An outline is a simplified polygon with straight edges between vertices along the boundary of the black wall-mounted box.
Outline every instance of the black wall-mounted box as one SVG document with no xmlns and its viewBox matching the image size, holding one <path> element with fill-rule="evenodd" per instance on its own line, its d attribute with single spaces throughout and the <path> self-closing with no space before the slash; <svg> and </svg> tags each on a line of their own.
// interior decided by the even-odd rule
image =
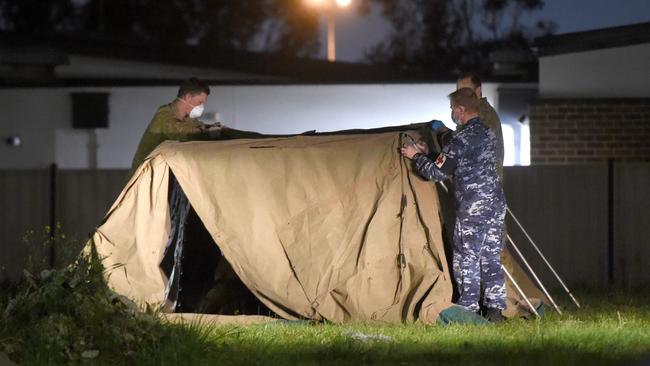
<svg viewBox="0 0 650 366">
<path fill-rule="evenodd" d="M 108 104 L 108 99 L 109 93 L 85 92 L 81 92 L 77 93 L 71 93 L 72 105 L 73 128 L 78 129 L 108 128 L 108 115 L 109 111 Z"/>
</svg>

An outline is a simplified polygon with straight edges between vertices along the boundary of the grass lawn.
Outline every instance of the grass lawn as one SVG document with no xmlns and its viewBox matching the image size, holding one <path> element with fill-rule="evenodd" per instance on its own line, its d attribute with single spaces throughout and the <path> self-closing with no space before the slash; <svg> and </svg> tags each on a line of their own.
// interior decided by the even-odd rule
<svg viewBox="0 0 650 366">
<path fill-rule="evenodd" d="M 465 365 L 496 365 L 635 364 L 641 361 L 650 362 L 650 295 L 647 289 L 631 290 L 574 290 L 584 309 L 577 310 L 564 300 L 565 314 L 561 316 L 549 311 L 543 320 L 512 320 L 498 325 L 468 326 L 427 326 L 420 324 L 391 325 L 369 324 L 335 324 L 299 322 L 282 322 L 243 326 L 222 326 L 180 325 L 161 322 L 153 311 L 138 312 L 126 300 L 107 291 L 101 280 L 100 270 L 89 263 L 82 263 L 80 268 L 66 269 L 27 278 L 20 286 L 4 287 L 0 294 L 0 365 L 4 356 L 21 365 L 97 364 L 102 365 L 297 365 L 356 365 L 375 364 L 398 365 L 442 364 Z M 558 292 L 556 299 L 567 298 Z"/>
<path fill-rule="evenodd" d="M 598 291 L 577 292 L 584 304 L 582 310 L 572 310 L 566 302 L 567 310 L 562 317 L 554 313 L 539 321 L 512 320 L 498 325 L 476 326 L 427 326 L 420 324 L 392 325 L 362 324 L 272 324 L 238 327 L 220 327 L 203 330 L 202 336 L 212 346 L 205 358 L 224 364 L 325 364 L 338 365 L 377 364 L 400 365 L 439 364 L 514 365 L 523 364 L 553 365 L 576 364 L 584 365 L 601 364 L 634 364 L 643 360 L 650 363 L 650 312 L 649 297 L 622 291 Z"/>
<path fill-rule="evenodd" d="M 650 306 L 636 303 L 623 293 L 614 293 L 613 297 L 608 295 L 583 297 L 588 302 L 595 302 L 582 311 L 573 311 L 562 316 L 552 315 L 541 321 L 517 320 L 498 325 L 478 326 L 426 326 L 419 324 L 397 325 L 392 326 L 355 324 L 337 325 L 324 324 L 291 326 L 276 324 L 231 328 L 229 337 L 217 332 L 216 337 L 206 337 L 215 345 L 216 359 L 233 364 L 254 364 L 262 360 L 269 364 L 379 364 L 402 365 L 435 364 L 538 364 L 543 365 L 576 364 L 614 364 L 627 363 L 645 358 L 650 362 Z"/>
</svg>

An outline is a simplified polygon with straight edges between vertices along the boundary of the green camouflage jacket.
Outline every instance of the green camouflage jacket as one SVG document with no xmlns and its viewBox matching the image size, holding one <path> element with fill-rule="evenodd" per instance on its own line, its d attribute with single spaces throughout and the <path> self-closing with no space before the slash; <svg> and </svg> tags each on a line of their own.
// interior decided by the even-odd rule
<svg viewBox="0 0 650 366">
<path fill-rule="evenodd" d="M 481 121 L 493 131 L 497 139 L 497 156 L 498 172 L 500 177 L 503 177 L 504 146 L 503 137 L 500 119 L 494 108 L 490 105 L 486 98 L 481 98 L 479 108 L 479 114 Z"/>
<path fill-rule="evenodd" d="M 187 117 L 181 120 L 176 117 L 176 109 L 174 103 L 170 103 L 160 107 L 157 111 L 142 137 L 132 163 L 132 170 L 135 170 L 154 149 L 161 143 L 166 140 L 188 141 L 193 140 L 206 140 L 210 138 L 209 134 L 205 125 L 196 119 Z"/>
</svg>

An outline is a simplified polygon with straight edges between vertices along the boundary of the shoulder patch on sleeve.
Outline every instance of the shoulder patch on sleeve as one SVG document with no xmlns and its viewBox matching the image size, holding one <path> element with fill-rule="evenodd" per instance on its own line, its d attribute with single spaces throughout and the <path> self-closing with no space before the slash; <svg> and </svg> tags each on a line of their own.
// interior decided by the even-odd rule
<svg viewBox="0 0 650 366">
<path fill-rule="evenodd" d="M 442 153 L 440 153 L 436 159 L 434 163 L 435 164 L 437 168 L 441 169 L 447 160 L 447 157 Z"/>
</svg>

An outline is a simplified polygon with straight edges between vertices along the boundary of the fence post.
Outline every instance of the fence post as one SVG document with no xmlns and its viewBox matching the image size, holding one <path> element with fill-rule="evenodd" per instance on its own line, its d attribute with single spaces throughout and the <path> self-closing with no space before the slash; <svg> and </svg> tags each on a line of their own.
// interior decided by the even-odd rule
<svg viewBox="0 0 650 366">
<path fill-rule="evenodd" d="M 610 158 L 607 165 L 608 183 L 608 196 L 607 200 L 608 216 L 608 258 L 607 266 L 608 272 L 608 282 L 610 286 L 614 284 L 615 277 L 614 266 L 615 226 L 615 211 L 614 204 L 615 186 L 614 188 L 615 180 L 614 178 L 615 162 L 614 158 Z"/>
<path fill-rule="evenodd" d="M 50 166 L 50 213 L 49 217 L 50 227 L 50 237 L 49 260 L 50 268 L 53 268 L 55 263 L 55 256 L 56 256 L 54 243 L 56 238 L 54 238 L 56 231 L 56 211 L 57 179 L 57 174 L 58 168 L 56 163 L 52 163 Z"/>
</svg>

